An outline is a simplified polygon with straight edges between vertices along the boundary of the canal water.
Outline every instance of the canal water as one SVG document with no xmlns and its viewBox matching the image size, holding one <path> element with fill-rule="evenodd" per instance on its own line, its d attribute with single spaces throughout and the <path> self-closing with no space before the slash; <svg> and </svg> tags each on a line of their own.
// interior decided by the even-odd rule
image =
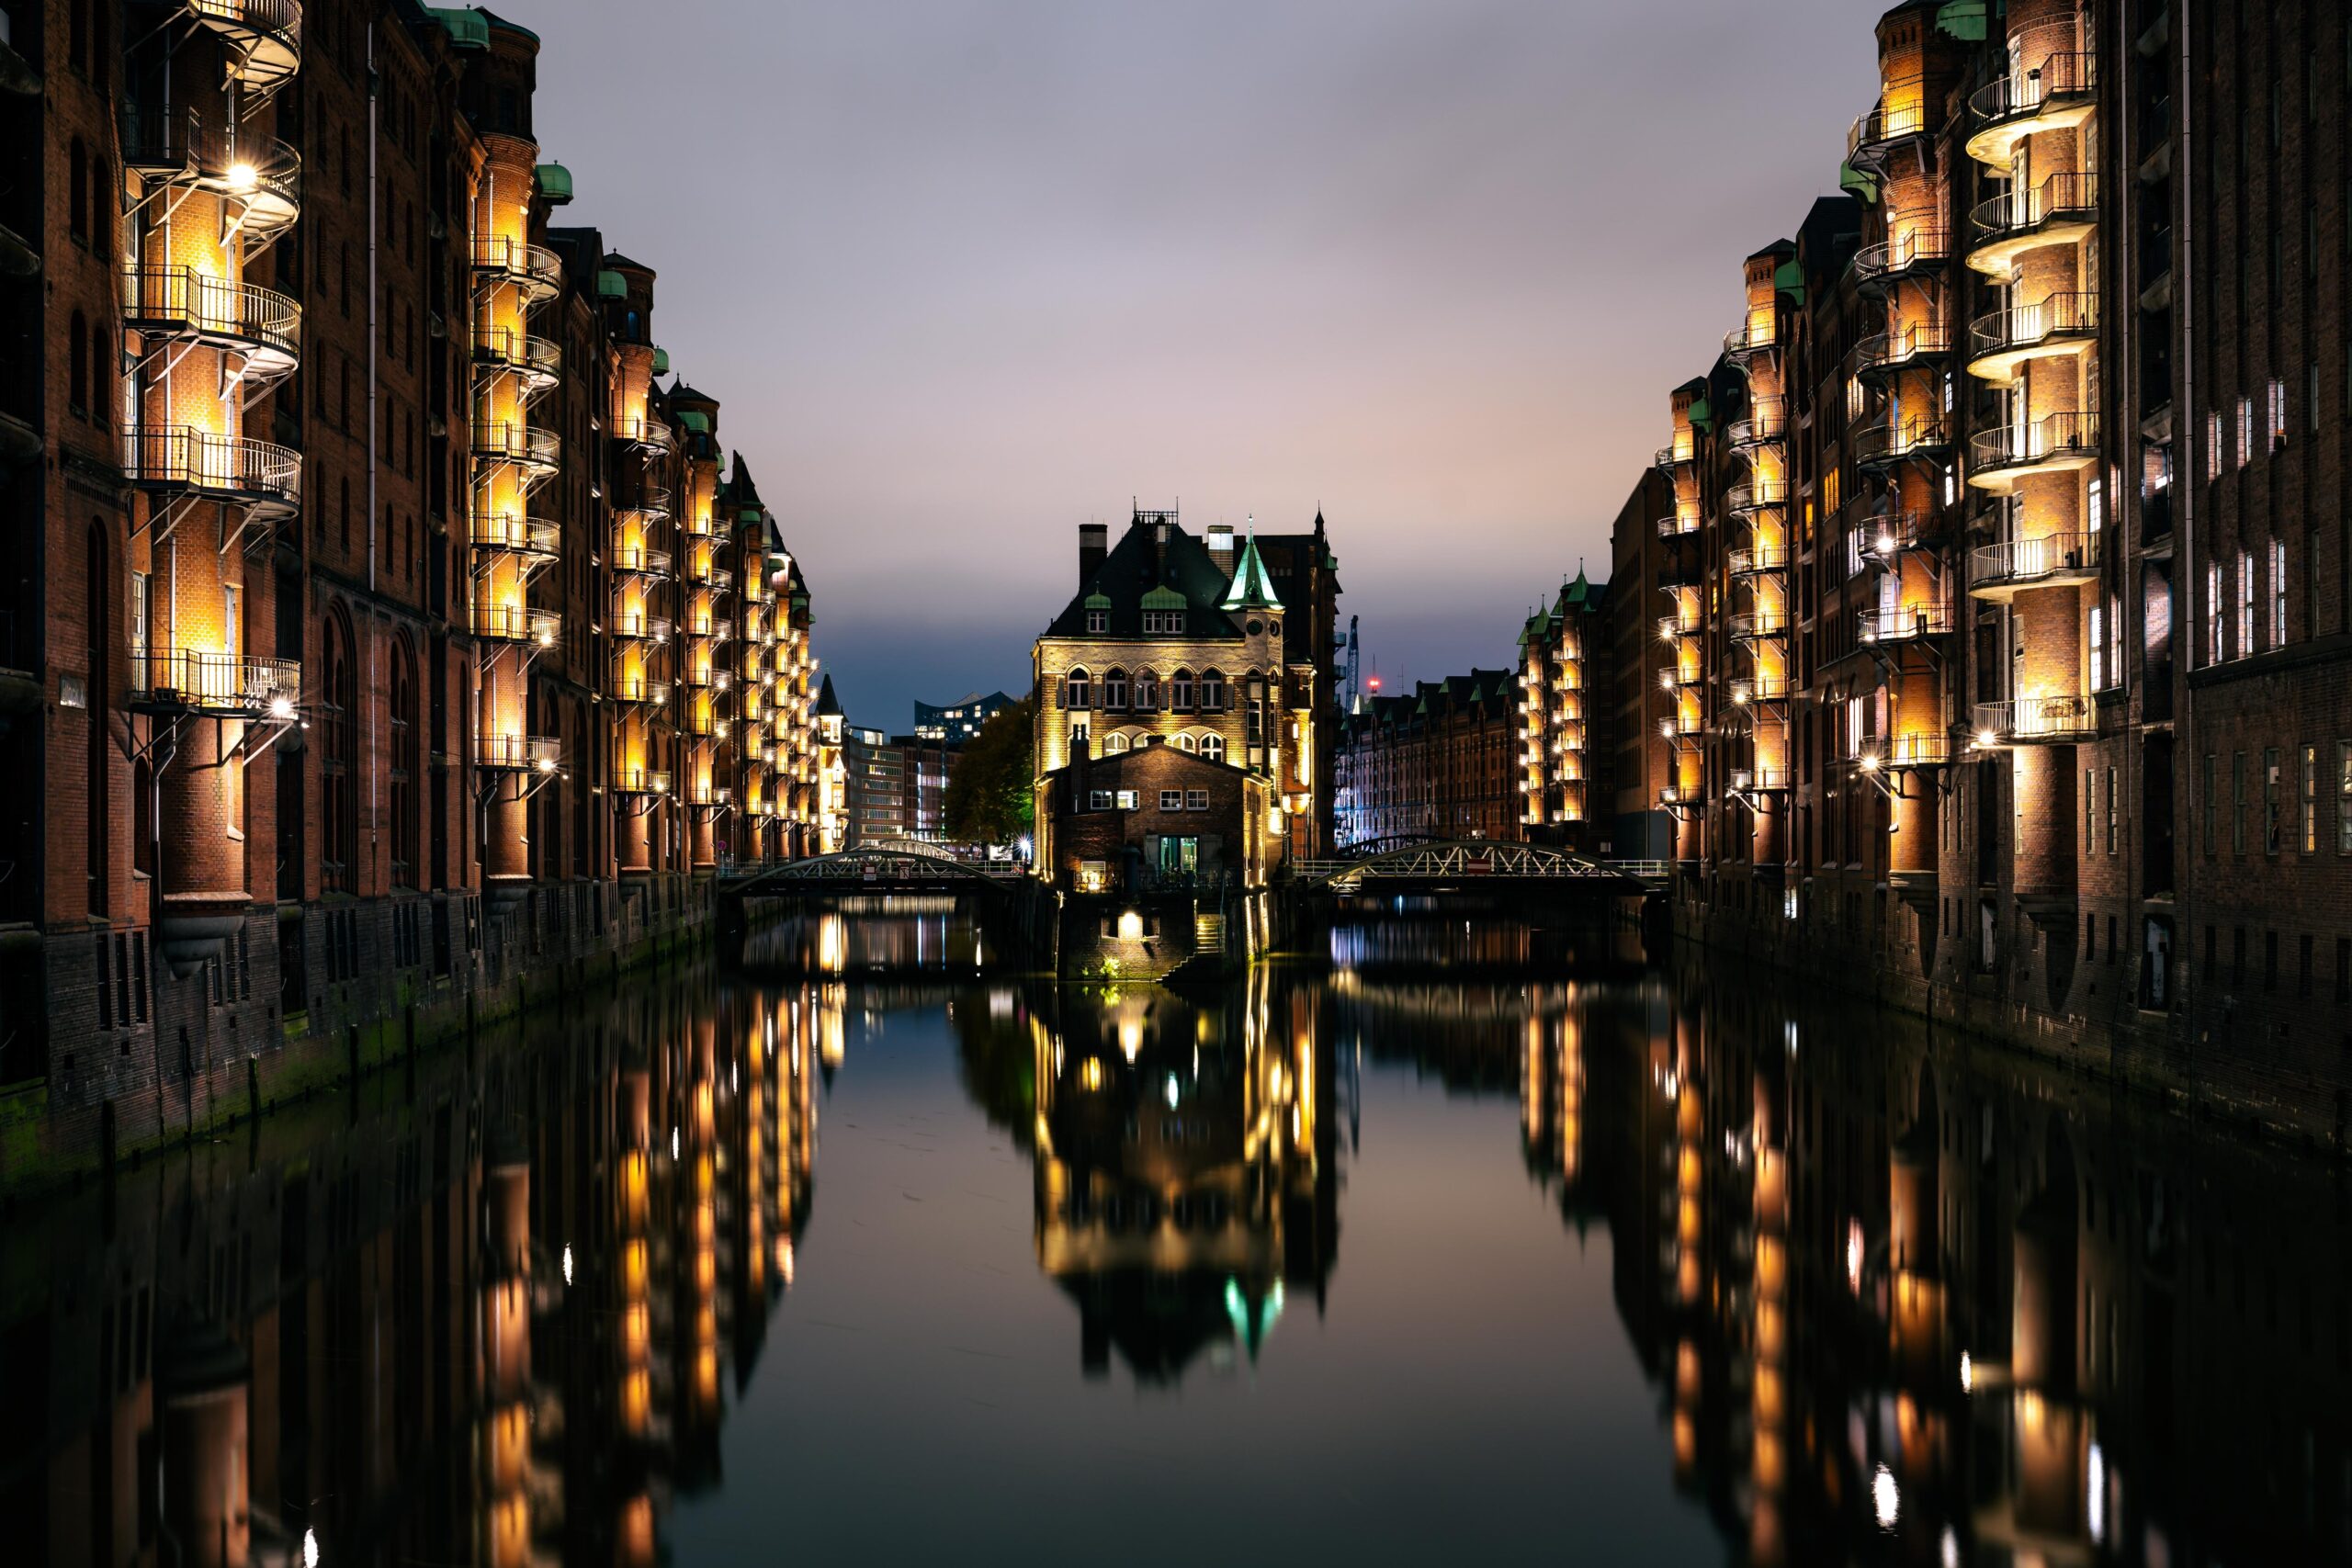
<svg viewBox="0 0 2352 1568">
<path fill-rule="evenodd" d="M 835 911 L 770 931 L 733 975 L 695 969 L 645 978 L 76 1192 L 9 1209 L 0 1253 L 1 1462 L 15 1562 L 596 1564 L 820 1562 L 2306 1563 L 2352 1561 L 2347 1193 L 2334 1162 L 2112 1101 L 2104 1087 L 1715 963 L 1543 978 L 1476 966 L 1511 941 L 1436 932 L 1425 964 L 1394 931 L 1341 931 L 1334 966 L 1266 966 L 1216 996 L 1034 988 L 990 977 L 980 943 L 945 908 Z"/>
</svg>

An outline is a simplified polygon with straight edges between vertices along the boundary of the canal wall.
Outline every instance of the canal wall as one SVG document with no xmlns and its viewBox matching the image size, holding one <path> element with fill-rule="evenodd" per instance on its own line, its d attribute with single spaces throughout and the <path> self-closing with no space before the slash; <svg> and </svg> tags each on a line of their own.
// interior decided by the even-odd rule
<svg viewBox="0 0 2352 1568">
<path fill-rule="evenodd" d="M 1800 902 L 1796 915 L 1708 898 L 1703 886 L 1684 882 L 1673 892 L 1671 914 L 1675 937 L 1713 953 L 1735 955 L 1786 979 L 1822 986 L 1917 1016 L 1936 1030 L 1980 1037 L 2182 1113 L 2238 1123 L 2257 1135 L 2352 1154 L 2352 1032 L 2338 1066 L 2312 1068 L 2284 1051 L 2231 992 L 2196 976 L 2173 981 L 2168 1007 L 2138 1006 L 2148 994 L 2136 954 L 2109 943 L 2086 957 L 2077 950 L 2071 925 L 2051 929 L 2026 922 L 1982 945 L 1977 934 L 1941 931 L 1932 905 L 1920 908 L 1885 889 Z M 2343 1022 L 2312 1010 L 2317 1026 L 2343 1031 Z M 2083 998 L 2100 1011 L 2069 1010 L 2069 998 Z"/>
<path fill-rule="evenodd" d="M 253 910 L 220 958 L 177 976 L 156 956 L 102 937 L 51 937 L 43 955 L 52 1066 L 47 1078 L 0 1094 L 0 1193 L 41 1187 L 219 1131 L 286 1102 L 339 1086 L 421 1047 L 559 1001 L 569 992 L 608 986 L 625 973 L 708 944 L 716 903 L 709 879 L 673 875 L 539 886 L 502 905 L 471 894 L 422 895 L 407 900 L 334 901 Z"/>
</svg>

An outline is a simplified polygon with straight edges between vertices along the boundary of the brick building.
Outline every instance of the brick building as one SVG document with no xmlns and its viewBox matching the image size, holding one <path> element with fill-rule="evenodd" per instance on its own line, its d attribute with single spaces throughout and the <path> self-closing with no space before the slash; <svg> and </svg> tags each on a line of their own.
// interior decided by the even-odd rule
<svg viewBox="0 0 2352 1568">
<path fill-rule="evenodd" d="M 1336 770 L 1341 848 L 1410 838 L 1521 840 L 1525 835 L 1521 761 L 1530 742 L 1523 729 L 1521 675 L 1510 670 L 1475 670 L 1464 675 L 1418 683 L 1412 693 L 1373 696 L 1341 720 Z"/>
<path fill-rule="evenodd" d="M 1670 734 L 1660 728 L 1678 704 L 1675 640 L 1654 633 L 1652 585 L 1664 590 L 1674 581 L 1670 574 L 1691 570 L 1677 558 L 1674 541 L 1684 529 L 1672 488 L 1661 469 L 1645 468 L 1611 525 L 1613 590 L 1604 617 L 1609 653 L 1599 670 L 1587 672 L 1587 687 L 1610 709 L 1611 729 L 1606 741 L 1613 753 L 1607 796 L 1590 788 L 1587 795 L 1609 814 L 1611 855 L 1630 860 L 1665 860 L 1673 854 L 1674 818 L 1659 802 L 1674 764 Z"/>
<path fill-rule="evenodd" d="M 1332 843 L 1337 570 L 1320 513 L 1305 535 L 1250 535 L 1238 543 L 1230 527 L 1216 526 L 1198 537 L 1182 529 L 1176 513 L 1137 511 L 1114 547 L 1102 525 L 1081 525 L 1079 591 L 1035 644 L 1039 864 L 1054 864 L 1049 779 L 1080 758 L 1110 758 L 1146 747 L 1167 746 L 1241 769 L 1272 784 L 1273 829 L 1284 847 L 1273 855 L 1316 856 Z"/>
<path fill-rule="evenodd" d="M 1606 850 L 1614 835 L 1615 715 L 1608 670 L 1614 645 L 1606 612 L 1608 583 L 1591 584 L 1580 568 L 1576 577 L 1522 626 L 1519 640 L 1518 701 L 1521 738 L 1517 754 L 1521 838 L 1586 850 Z"/>
<path fill-rule="evenodd" d="M 303 11 L 289 1 L 6 0 L 0 333 L 42 355 L 0 384 L 0 512 L 18 547 L 0 581 L 0 761 L 25 783 L 0 816 L 0 921 L 22 934 L 0 956 L 1 1085 L 41 1135 L 16 1145 L 1 1177 L 175 1135 L 374 1056 L 390 1032 L 511 1001 L 531 975 L 684 931 L 707 904 L 692 882 L 722 857 L 795 853 L 816 837 L 806 587 L 739 457 L 729 478 L 717 400 L 675 381 L 651 332 L 654 273 L 556 218 L 574 186 L 531 134 L 537 38 L 487 12 L 364 0 Z"/>
<path fill-rule="evenodd" d="M 2347 399 L 2346 12 L 2322 0 L 2249 9 L 2140 0 L 2098 11 L 2024 0 L 2001 9 L 1911 3 L 1880 19 L 1877 99 L 1849 133 L 1838 196 L 1817 202 L 1794 234 L 1748 256 L 1724 356 L 1670 396 L 1671 439 L 1657 461 L 1675 494 L 1658 620 L 1676 701 L 1659 722 L 1673 761 L 1656 804 L 1675 817 L 1680 919 L 1706 935 L 1857 974 L 1868 954 L 1880 987 L 1939 1012 L 2071 1050 L 2125 1075 L 2215 1094 L 2275 1119 L 2343 1134 L 2352 1023 L 2352 559 L 2344 522 Z"/>
<path fill-rule="evenodd" d="M 1279 856 L 1281 840 L 1269 828 L 1278 796 L 1269 780 L 1235 763 L 1169 745 L 1152 745 L 1098 757 L 1080 757 L 1047 777 L 1043 789 L 1039 821 L 1051 823 L 1052 861 L 1039 860 L 1063 889 L 1083 893 L 1131 892 L 1225 882 L 1246 887 L 1261 886 Z"/>
</svg>

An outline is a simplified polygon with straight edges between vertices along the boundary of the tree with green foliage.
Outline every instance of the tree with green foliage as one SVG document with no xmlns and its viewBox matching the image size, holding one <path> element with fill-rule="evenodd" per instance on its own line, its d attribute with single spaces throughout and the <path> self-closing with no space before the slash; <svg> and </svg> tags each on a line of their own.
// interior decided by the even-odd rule
<svg viewBox="0 0 2352 1568">
<path fill-rule="evenodd" d="M 1033 696 L 997 711 L 958 752 L 951 770 L 944 803 L 948 836 L 960 842 L 1000 845 L 1011 843 L 1033 831 L 1035 817 L 1035 700 Z"/>
</svg>

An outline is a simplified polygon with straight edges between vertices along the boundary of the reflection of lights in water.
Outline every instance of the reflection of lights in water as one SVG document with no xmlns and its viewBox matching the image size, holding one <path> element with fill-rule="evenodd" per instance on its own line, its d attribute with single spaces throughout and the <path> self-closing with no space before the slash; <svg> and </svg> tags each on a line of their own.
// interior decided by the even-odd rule
<svg viewBox="0 0 2352 1568">
<path fill-rule="evenodd" d="M 1860 1292 L 1864 1248 L 1862 1228 L 1859 1220 L 1849 1221 L 1846 1248 L 1846 1265 L 1850 1289 Z"/>
<path fill-rule="evenodd" d="M 1180 1094 L 1180 1085 L 1178 1077 L 1171 1073 L 1166 1078 L 1165 1096 L 1168 1106 L 1172 1110 L 1178 1106 Z"/>
<path fill-rule="evenodd" d="M 1899 1511 L 1899 1494 L 1896 1482 L 1888 1467 L 1882 1463 L 1877 1468 L 1871 1489 L 1872 1501 L 1878 1524 L 1882 1529 L 1891 1530 L 1896 1522 Z"/>
<path fill-rule="evenodd" d="M 316 1568 L 320 1559 L 319 1546 L 314 1529 L 305 1529 L 301 1550 L 304 1568 Z"/>
<path fill-rule="evenodd" d="M 2105 1534 L 2107 1491 L 2106 1470 L 2102 1449 L 2096 1440 L 2089 1445 L 2086 1464 L 2086 1519 L 2089 1535 L 2094 1545 L 2103 1543 Z"/>
<path fill-rule="evenodd" d="M 1792 1056 L 1798 1053 L 1799 1043 L 1799 1028 L 1796 1021 L 1791 1020 L 1784 1023 L 1784 1041 L 1787 1053 Z"/>
<path fill-rule="evenodd" d="M 678 1129 L 673 1127 L 672 1131 L 670 1153 L 673 1161 L 678 1160 L 680 1154 L 680 1137 Z"/>
<path fill-rule="evenodd" d="M 1939 1551 L 1941 1568 L 1960 1568 L 1960 1551 L 1955 1530 L 1948 1525 L 1941 1534 Z"/>
<path fill-rule="evenodd" d="M 1964 1350 L 1961 1353 L 1959 1370 L 1961 1388 L 1964 1393 L 1973 1392 L 1973 1362 L 1969 1353 Z"/>
<path fill-rule="evenodd" d="M 562 1251 L 561 1264 L 563 1279 L 567 1286 L 572 1282 L 574 1275 L 572 1250 L 567 1243 Z"/>
<path fill-rule="evenodd" d="M 1082 1088 L 1089 1090 L 1099 1090 L 1104 1083 L 1104 1068 L 1101 1058 L 1089 1055 L 1081 1065 L 1080 1076 Z"/>
<path fill-rule="evenodd" d="M 1119 1042 L 1122 1054 L 1131 1065 L 1137 1057 L 1143 1043 L 1143 1025 L 1139 1016 L 1122 1018 L 1119 1027 Z"/>
</svg>

